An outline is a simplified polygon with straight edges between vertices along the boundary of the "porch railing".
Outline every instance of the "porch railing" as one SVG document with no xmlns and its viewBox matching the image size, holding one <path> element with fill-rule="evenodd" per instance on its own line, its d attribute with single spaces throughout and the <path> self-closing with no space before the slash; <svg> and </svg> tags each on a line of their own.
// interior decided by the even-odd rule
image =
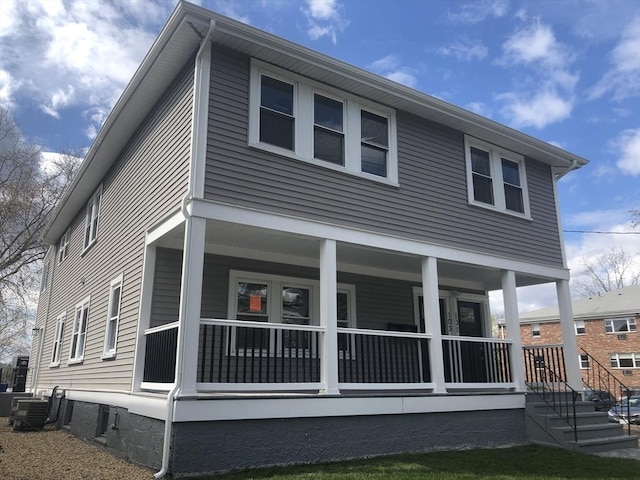
<svg viewBox="0 0 640 480">
<path fill-rule="evenodd" d="M 178 322 L 174 322 L 146 330 L 145 333 L 146 342 L 143 381 L 150 383 L 170 383 L 174 382 L 177 344 Z"/>
<path fill-rule="evenodd" d="M 445 371 L 445 382 L 459 384 L 503 384 L 512 382 L 512 376 L 510 360 L 510 351 L 513 343 L 509 340 L 484 338 L 443 336 L 443 351 Z"/>
<path fill-rule="evenodd" d="M 525 381 L 530 383 L 537 382 L 548 382 L 554 380 L 559 381 L 562 383 L 566 382 L 567 376 L 564 359 L 563 345 L 549 345 L 547 346 L 524 346 L 523 351 L 525 358 Z M 554 379 L 547 378 L 548 372 L 553 372 Z"/>
</svg>

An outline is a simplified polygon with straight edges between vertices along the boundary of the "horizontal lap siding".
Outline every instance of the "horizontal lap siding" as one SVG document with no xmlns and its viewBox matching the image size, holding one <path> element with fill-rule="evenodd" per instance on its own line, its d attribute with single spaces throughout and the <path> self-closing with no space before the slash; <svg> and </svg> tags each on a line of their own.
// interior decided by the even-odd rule
<svg viewBox="0 0 640 480">
<path fill-rule="evenodd" d="M 181 199 L 187 191 L 192 100 L 193 70 L 188 65 L 158 103 L 121 153 L 117 162 L 104 179 L 97 242 L 82 256 L 85 215 L 84 208 L 72 222 L 69 258 L 55 268 L 52 300 L 47 314 L 46 303 L 40 302 L 38 308 L 38 318 L 47 317 L 47 333 L 43 350 L 39 387 L 52 386 L 112 390 L 130 390 L 137 329 L 144 249 L 145 231 L 179 207 Z M 102 361 L 110 282 L 123 273 L 123 283 L 116 359 Z M 75 305 L 89 294 L 91 298 L 84 361 L 79 365 L 66 365 L 69 355 Z M 56 368 L 49 368 L 54 337 L 56 316 L 66 309 L 67 313 L 60 366 Z"/>
<path fill-rule="evenodd" d="M 459 132 L 402 112 L 397 112 L 398 138 L 399 187 L 393 187 L 247 147 L 249 74 L 250 58 L 214 45 L 211 82 L 208 157 L 204 194 L 208 199 L 357 228 L 405 237 L 427 242 L 561 267 L 562 263 L 550 167 L 530 159 L 525 160 L 533 222 L 469 205 L 467 197 L 463 134 Z"/>
</svg>

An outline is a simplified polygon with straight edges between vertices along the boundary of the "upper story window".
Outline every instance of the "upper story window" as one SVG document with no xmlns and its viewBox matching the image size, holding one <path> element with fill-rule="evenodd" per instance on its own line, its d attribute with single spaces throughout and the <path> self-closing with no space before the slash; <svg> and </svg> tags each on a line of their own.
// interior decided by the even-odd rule
<svg viewBox="0 0 640 480">
<path fill-rule="evenodd" d="M 249 136 L 249 146 L 384 183 L 397 184 L 397 148 L 395 114 L 393 110 L 264 63 L 254 59 L 252 63 L 251 82 Z"/>
<path fill-rule="evenodd" d="M 50 366 L 54 367 L 59 365 L 61 356 L 62 344 L 64 329 L 64 325 L 66 316 L 66 312 L 64 312 L 58 316 L 56 321 L 55 334 L 53 346 Z"/>
<path fill-rule="evenodd" d="M 102 186 L 100 186 L 92 196 L 87 205 L 86 211 L 85 224 L 84 249 L 88 248 L 97 240 L 99 212 L 102 192 Z"/>
<path fill-rule="evenodd" d="M 611 367 L 616 368 L 640 368 L 640 353 L 618 353 L 610 355 L 610 361 Z"/>
<path fill-rule="evenodd" d="M 469 203 L 478 206 L 530 219 L 530 214 L 524 157 L 496 146 L 465 136 L 465 151 L 467 167 L 467 182 Z"/>
<path fill-rule="evenodd" d="M 69 363 L 77 363 L 83 361 L 86 340 L 86 336 L 88 321 L 90 297 L 88 297 L 76 305 L 75 310 L 73 328 L 70 348 Z"/>
<path fill-rule="evenodd" d="M 605 329 L 607 333 L 635 332 L 637 329 L 636 322 L 635 318 L 630 317 L 630 318 L 613 319 L 609 319 L 605 320 Z"/>
<path fill-rule="evenodd" d="M 121 275 L 111 282 L 110 289 L 106 323 L 105 336 L 103 354 L 103 359 L 115 357 L 116 353 L 117 336 L 120 313 L 121 297 L 123 276 Z"/>
<path fill-rule="evenodd" d="M 49 262 L 44 262 L 43 266 L 40 285 L 40 292 L 44 292 L 46 290 L 47 286 L 48 279 L 49 273 Z"/>
<path fill-rule="evenodd" d="M 575 321 L 574 322 L 574 326 L 576 335 L 579 335 L 587 333 L 586 332 L 585 322 L 581 320 L 577 320 Z"/>
<path fill-rule="evenodd" d="M 532 323 L 534 324 L 531 324 L 531 332 L 532 336 L 539 336 L 541 335 L 540 324 L 536 323 Z"/>
<path fill-rule="evenodd" d="M 70 233 L 70 229 L 65 232 L 61 238 L 59 243 L 58 258 L 59 263 L 61 263 L 67 258 L 69 251 Z"/>
<path fill-rule="evenodd" d="M 590 367 L 590 363 L 589 356 L 586 354 L 579 354 L 578 356 L 580 369 L 589 369 Z"/>
</svg>

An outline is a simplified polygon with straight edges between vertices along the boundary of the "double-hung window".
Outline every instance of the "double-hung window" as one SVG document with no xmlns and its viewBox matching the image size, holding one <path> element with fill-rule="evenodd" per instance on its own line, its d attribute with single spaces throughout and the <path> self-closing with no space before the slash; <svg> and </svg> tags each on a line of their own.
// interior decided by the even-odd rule
<svg viewBox="0 0 640 480">
<path fill-rule="evenodd" d="M 581 320 L 575 320 L 574 322 L 574 326 L 576 335 L 581 335 L 586 333 L 586 331 L 585 322 Z"/>
<path fill-rule="evenodd" d="M 84 247 L 85 250 L 91 246 L 97 239 L 98 227 L 98 222 L 101 199 L 102 191 L 102 186 L 100 186 L 92 196 L 87 205 L 86 209 L 85 224 Z"/>
<path fill-rule="evenodd" d="M 55 334 L 53 346 L 50 366 L 55 367 L 59 365 L 61 356 L 62 343 L 64 331 L 64 325 L 66 316 L 66 312 L 64 312 L 58 316 L 56 320 Z"/>
<path fill-rule="evenodd" d="M 90 297 L 88 297 L 76 305 L 75 310 L 73 328 L 71 340 L 69 359 L 69 363 L 77 363 L 83 360 L 84 356 L 86 337 L 89 315 L 89 311 Z"/>
<path fill-rule="evenodd" d="M 618 353 L 610 355 L 610 361 L 611 367 L 616 368 L 640 368 L 640 353 Z"/>
<path fill-rule="evenodd" d="M 69 249 L 70 229 L 63 234 L 60 240 L 59 245 L 58 258 L 58 262 L 61 263 L 67 258 Z"/>
<path fill-rule="evenodd" d="M 103 354 L 103 359 L 116 357 L 116 350 L 117 336 L 120 314 L 120 309 L 123 277 L 121 275 L 111 282 L 110 289 L 106 324 L 104 345 Z"/>
<path fill-rule="evenodd" d="M 44 292 L 46 290 L 47 286 L 48 279 L 49 273 L 49 263 L 45 262 L 43 266 L 41 278 L 40 288 L 40 292 Z"/>
<path fill-rule="evenodd" d="M 467 168 L 467 176 L 468 198 L 470 204 L 530 219 L 530 214 L 524 157 L 496 146 L 465 136 L 465 149 Z"/>
<path fill-rule="evenodd" d="M 253 59 L 252 65 L 251 82 L 249 132 L 249 145 L 255 148 L 372 180 L 396 185 L 398 180 L 395 110 Z"/>
<path fill-rule="evenodd" d="M 605 327 L 606 333 L 618 333 L 635 332 L 637 331 L 637 327 L 635 318 L 629 317 L 630 318 L 610 319 L 605 320 Z"/>
<path fill-rule="evenodd" d="M 540 324 L 536 323 L 532 323 L 534 324 L 531 324 L 531 332 L 532 336 L 539 336 L 541 335 Z"/>
<path fill-rule="evenodd" d="M 587 354 L 579 354 L 578 357 L 580 369 L 588 369 L 590 368 L 590 364 L 589 357 Z"/>
</svg>

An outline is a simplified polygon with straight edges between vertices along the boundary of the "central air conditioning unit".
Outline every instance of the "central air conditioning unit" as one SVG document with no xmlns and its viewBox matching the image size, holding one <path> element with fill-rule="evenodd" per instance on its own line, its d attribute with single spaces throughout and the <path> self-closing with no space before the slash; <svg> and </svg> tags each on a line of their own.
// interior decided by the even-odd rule
<svg viewBox="0 0 640 480">
<path fill-rule="evenodd" d="M 48 416 L 49 406 L 49 402 L 46 400 L 34 399 L 20 399 L 17 403 L 17 408 L 13 420 L 13 430 L 36 430 L 43 429 L 45 423 Z"/>
<path fill-rule="evenodd" d="M 13 397 L 11 400 L 11 406 L 9 415 L 9 419 L 8 421 L 9 425 L 13 425 L 15 417 L 17 413 L 18 409 L 18 402 L 21 400 L 39 400 L 32 397 L 28 397 L 24 396 L 22 397 Z"/>
</svg>

